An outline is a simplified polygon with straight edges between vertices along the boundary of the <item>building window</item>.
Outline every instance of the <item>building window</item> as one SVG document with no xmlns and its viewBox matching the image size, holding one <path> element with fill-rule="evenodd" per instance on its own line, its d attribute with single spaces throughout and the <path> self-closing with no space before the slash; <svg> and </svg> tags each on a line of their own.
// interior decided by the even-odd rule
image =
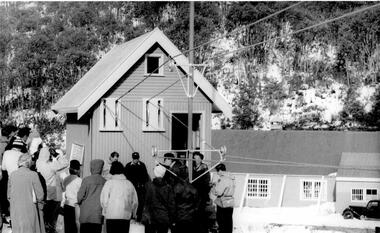
<svg viewBox="0 0 380 233">
<path fill-rule="evenodd" d="M 145 57 L 145 75 L 160 76 L 164 75 L 164 67 L 160 65 L 164 64 L 163 63 L 163 59 L 164 59 L 162 54 L 147 54 Z"/>
<path fill-rule="evenodd" d="M 374 199 L 378 199 L 377 190 L 378 189 L 366 189 L 366 201 L 368 201 Z"/>
<path fill-rule="evenodd" d="M 164 131 L 163 120 L 164 113 L 163 110 L 163 100 L 159 98 L 155 98 L 151 99 L 144 99 L 143 102 L 143 131 Z"/>
<path fill-rule="evenodd" d="M 352 189 L 351 194 L 351 201 L 364 201 L 364 190 L 362 189 Z"/>
<path fill-rule="evenodd" d="M 257 178 L 250 178 L 249 180 L 248 178 L 247 197 L 250 198 L 266 199 L 270 198 L 270 181 L 269 179 Z"/>
<path fill-rule="evenodd" d="M 304 180 L 302 181 L 301 182 L 301 200 L 318 200 L 320 195 L 322 195 L 321 198 L 321 200 L 325 200 L 326 198 L 326 182 L 324 182 L 316 180 Z M 322 185 L 323 183 L 325 187 L 322 189 Z M 323 192 L 324 193 L 321 193 L 321 189 Z"/>
<path fill-rule="evenodd" d="M 120 102 L 116 99 L 118 98 L 103 98 L 105 99 L 101 99 L 100 108 L 100 125 L 99 129 L 103 131 L 120 131 L 121 129 L 120 121 L 121 115 L 121 107 Z"/>
</svg>

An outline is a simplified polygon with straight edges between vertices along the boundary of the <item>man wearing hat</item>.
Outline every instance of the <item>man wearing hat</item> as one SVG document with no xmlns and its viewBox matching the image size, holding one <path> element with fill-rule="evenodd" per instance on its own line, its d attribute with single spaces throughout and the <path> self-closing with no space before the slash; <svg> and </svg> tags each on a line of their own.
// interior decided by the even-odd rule
<svg viewBox="0 0 380 233">
<path fill-rule="evenodd" d="M 64 204 L 64 219 L 65 233 L 77 233 L 79 226 L 79 208 L 77 200 L 77 195 L 83 180 L 79 177 L 80 173 L 80 162 L 77 160 L 71 160 L 69 170 L 70 175 L 65 178 L 63 182 L 64 196 L 65 197 Z"/>
<path fill-rule="evenodd" d="M 140 156 L 138 152 L 133 152 L 132 155 L 132 161 L 126 164 L 125 169 L 125 175 L 127 179 L 131 181 L 135 188 L 138 196 L 138 203 L 139 203 L 137 211 L 137 217 L 136 221 L 139 222 L 141 221 L 142 212 L 144 204 L 145 196 L 145 186 L 146 184 L 150 179 L 149 175 L 148 175 L 146 167 L 144 163 L 140 161 Z"/>
</svg>

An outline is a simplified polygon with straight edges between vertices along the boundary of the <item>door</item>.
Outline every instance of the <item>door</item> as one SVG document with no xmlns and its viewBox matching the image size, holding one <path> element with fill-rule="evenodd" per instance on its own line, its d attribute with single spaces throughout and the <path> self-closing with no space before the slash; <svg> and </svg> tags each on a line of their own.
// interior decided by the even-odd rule
<svg viewBox="0 0 380 233">
<path fill-rule="evenodd" d="M 171 144 L 172 150 L 185 150 L 187 149 L 188 129 L 188 114 L 184 113 L 173 113 L 172 116 L 172 129 Z M 202 114 L 198 113 L 194 113 L 193 116 L 193 125 L 192 129 L 193 139 L 193 148 L 200 148 L 201 142 L 201 131 L 202 133 L 201 127 L 202 129 L 201 124 Z M 182 156 L 187 153 L 180 153 Z"/>
</svg>

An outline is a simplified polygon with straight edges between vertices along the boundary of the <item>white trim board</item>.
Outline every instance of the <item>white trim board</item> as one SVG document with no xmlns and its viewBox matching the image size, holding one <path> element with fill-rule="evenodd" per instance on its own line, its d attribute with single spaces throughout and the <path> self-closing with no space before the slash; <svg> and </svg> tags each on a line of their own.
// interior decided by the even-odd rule
<svg viewBox="0 0 380 233">
<path fill-rule="evenodd" d="M 368 178 L 362 177 L 364 178 L 352 177 L 338 177 L 337 176 L 336 181 L 351 182 L 380 182 L 380 178 Z"/>
</svg>

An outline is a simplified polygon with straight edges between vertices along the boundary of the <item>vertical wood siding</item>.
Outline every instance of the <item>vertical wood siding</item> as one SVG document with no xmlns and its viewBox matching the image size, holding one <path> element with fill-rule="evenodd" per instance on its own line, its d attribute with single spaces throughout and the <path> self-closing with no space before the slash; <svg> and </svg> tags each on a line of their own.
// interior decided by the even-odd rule
<svg viewBox="0 0 380 233">
<path fill-rule="evenodd" d="M 163 99 L 164 117 L 164 132 L 142 132 L 143 104 L 143 98 L 150 98 L 169 86 L 179 78 L 175 69 L 170 71 L 165 64 L 164 72 L 164 76 L 158 77 L 150 77 L 127 95 L 121 99 L 121 120 L 122 132 L 111 132 L 99 131 L 99 101 L 95 106 L 93 114 L 93 126 L 92 157 L 106 160 L 111 152 L 116 151 L 120 153 L 120 161 L 124 164 L 131 160 L 131 152 L 138 151 L 142 160 L 147 166 L 148 171 L 151 175 L 155 164 L 151 154 L 152 146 L 156 146 L 160 149 L 170 149 L 171 145 L 171 117 L 166 114 L 178 112 L 187 113 L 187 98 L 180 82 L 170 88 L 158 96 L 156 96 Z M 144 55 L 121 79 L 104 97 L 119 97 L 144 78 Z M 211 116 L 212 104 L 202 92 L 200 90 L 194 98 L 193 113 L 202 113 L 203 121 L 203 125 L 202 140 L 205 140 L 205 144 L 211 145 Z M 161 48 L 157 47 L 152 50 L 152 53 L 159 53 L 164 54 Z M 206 160 L 210 157 L 206 152 Z M 210 149 L 206 145 L 205 149 Z"/>
</svg>

